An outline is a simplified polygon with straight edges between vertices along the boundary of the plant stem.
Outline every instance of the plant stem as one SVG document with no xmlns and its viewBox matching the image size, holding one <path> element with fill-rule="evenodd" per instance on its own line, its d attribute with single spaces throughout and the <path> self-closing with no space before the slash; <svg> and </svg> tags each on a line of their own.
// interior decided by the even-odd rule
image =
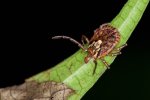
<svg viewBox="0 0 150 100">
<path fill-rule="evenodd" d="M 85 65 L 84 58 L 86 55 L 86 53 L 81 50 L 78 51 L 70 57 L 52 68 L 46 71 L 40 73 L 26 80 L 29 80 L 27 81 L 34 80 L 38 82 L 53 81 L 58 82 L 62 82 L 74 90 L 75 90 L 75 93 L 68 98 L 70 100 L 77 100 L 81 99 L 84 94 L 93 86 L 100 77 L 106 70 L 106 68 L 104 64 L 100 61 L 98 61 L 97 68 L 94 75 L 92 74 L 94 67 L 94 65 L 93 60 L 91 60 L 86 64 Z M 138 23 L 149 2 L 149 0 L 128 0 L 118 15 L 111 21 L 111 25 L 118 29 L 121 35 L 121 39 L 118 45 L 116 46 L 120 46 L 124 44 L 125 44 L 128 39 Z M 116 57 L 107 56 L 106 55 L 105 60 L 110 64 L 113 62 Z"/>
</svg>

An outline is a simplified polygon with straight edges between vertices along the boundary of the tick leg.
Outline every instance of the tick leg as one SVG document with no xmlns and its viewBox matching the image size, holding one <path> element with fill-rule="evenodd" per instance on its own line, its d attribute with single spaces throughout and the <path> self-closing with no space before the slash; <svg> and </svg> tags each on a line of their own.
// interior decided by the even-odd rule
<svg viewBox="0 0 150 100">
<path fill-rule="evenodd" d="M 93 71 L 93 75 L 94 75 L 97 67 L 97 62 L 98 61 L 94 60 L 94 64 L 95 64 Z"/>
<path fill-rule="evenodd" d="M 82 35 L 81 39 L 83 45 L 85 45 L 85 42 L 89 44 L 89 39 L 85 35 Z M 86 41 L 84 42 L 84 41 Z"/>
<path fill-rule="evenodd" d="M 111 52 L 107 55 L 109 56 L 116 56 L 121 54 L 121 52 L 120 52 L 123 48 L 127 46 L 127 44 L 125 44 L 121 46 L 117 48 L 116 48 Z"/>
<path fill-rule="evenodd" d="M 72 38 L 67 36 L 55 36 L 51 38 L 54 39 L 65 39 L 69 40 L 74 43 L 78 45 L 79 47 L 85 51 L 87 51 L 83 46 L 83 45 L 79 43 L 79 42 Z"/>
<path fill-rule="evenodd" d="M 104 63 L 108 70 L 109 69 L 110 69 L 109 65 L 105 60 L 104 58 L 100 58 L 103 63 Z"/>
<path fill-rule="evenodd" d="M 117 48 L 117 51 L 121 51 L 123 48 L 127 46 L 127 43 L 125 43 L 125 44 Z"/>
<path fill-rule="evenodd" d="M 109 56 L 116 56 L 121 54 L 120 50 L 119 52 L 115 52 L 107 54 Z"/>
</svg>

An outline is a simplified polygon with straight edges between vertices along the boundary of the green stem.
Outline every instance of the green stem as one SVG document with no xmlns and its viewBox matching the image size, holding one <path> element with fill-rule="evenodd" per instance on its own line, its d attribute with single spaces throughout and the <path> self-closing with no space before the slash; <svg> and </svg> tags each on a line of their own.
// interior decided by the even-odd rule
<svg viewBox="0 0 150 100">
<path fill-rule="evenodd" d="M 38 82 L 53 81 L 58 82 L 62 82 L 74 90 L 75 90 L 75 93 L 68 98 L 70 100 L 79 100 L 96 82 L 105 71 L 106 69 L 105 65 L 100 61 L 98 61 L 98 63 L 96 71 L 94 75 L 92 74 L 94 66 L 94 64 L 92 60 L 87 63 L 86 65 L 84 62 L 84 58 L 86 55 L 86 53 L 81 50 L 78 51 L 70 57 L 49 70 L 42 72 L 34 76 L 27 80 L 34 80 Z M 124 6 L 118 15 L 111 21 L 111 25 L 117 28 L 119 31 L 121 35 L 121 39 L 118 46 L 125 44 L 128 39 L 138 23 L 145 9 L 149 2 L 149 0 L 128 0 L 128 1 Z M 105 59 L 110 65 L 113 61 L 114 61 L 115 57 L 106 56 Z"/>
</svg>

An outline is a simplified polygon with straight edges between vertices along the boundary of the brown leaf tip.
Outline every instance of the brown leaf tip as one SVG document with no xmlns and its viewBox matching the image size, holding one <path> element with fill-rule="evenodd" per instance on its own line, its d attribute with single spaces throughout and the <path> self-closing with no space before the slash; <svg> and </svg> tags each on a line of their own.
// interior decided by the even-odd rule
<svg viewBox="0 0 150 100">
<path fill-rule="evenodd" d="M 0 89 L 0 100 L 67 100 L 67 97 L 74 93 L 74 90 L 73 90 L 64 84 L 63 83 L 59 83 L 51 81 L 50 82 L 38 83 L 34 81 L 28 81 L 23 84 L 18 86 L 14 86 Z"/>
</svg>

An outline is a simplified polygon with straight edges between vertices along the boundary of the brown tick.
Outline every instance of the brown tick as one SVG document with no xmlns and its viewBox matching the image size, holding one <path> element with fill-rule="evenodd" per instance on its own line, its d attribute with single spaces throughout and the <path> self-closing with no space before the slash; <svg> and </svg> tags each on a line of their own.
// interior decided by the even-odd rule
<svg viewBox="0 0 150 100">
<path fill-rule="evenodd" d="M 97 65 L 97 61 L 95 60 L 99 59 L 103 62 L 108 69 L 110 68 L 108 63 L 104 60 L 104 57 L 109 55 L 110 56 L 116 56 L 122 53 L 119 51 L 126 46 L 128 45 L 126 44 L 125 44 L 120 47 L 116 48 L 116 46 L 119 42 L 120 38 L 120 35 L 117 29 L 113 27 L 109 24 L 102 24 L 101 26 L 94 31 L 94 35 L 93 36 L 90 40 L 85 36 L 83 35 L 81 40 L 83 44 L 82 44 L 70 37 L 66 36 L 55 36 L 51 38 L 54 39 L 68 39 L 76 44 L 82 49 L 86 52 L 88 53 L 84 60 L 86 64 L 87 63 L 88 63 L 90 59 L 94 58 L 95 67 L 93 73 L 94 75 L 95 71 Z M 84 41 L 88 43 L 85 43 L 89 46 L 85 47 L 84 46 Z"/>
</svg>

